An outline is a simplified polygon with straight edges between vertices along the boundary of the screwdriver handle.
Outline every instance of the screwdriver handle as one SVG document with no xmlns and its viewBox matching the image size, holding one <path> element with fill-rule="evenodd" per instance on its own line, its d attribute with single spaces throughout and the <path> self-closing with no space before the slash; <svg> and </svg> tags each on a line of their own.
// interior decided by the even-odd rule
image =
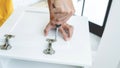
<svg viewBox="0 0 120 68">
<path fill-rule="evenodd" d="M 62 24 L 56 24 L 56 28 L 59 28 L 61 25 Z"/>
</svg>

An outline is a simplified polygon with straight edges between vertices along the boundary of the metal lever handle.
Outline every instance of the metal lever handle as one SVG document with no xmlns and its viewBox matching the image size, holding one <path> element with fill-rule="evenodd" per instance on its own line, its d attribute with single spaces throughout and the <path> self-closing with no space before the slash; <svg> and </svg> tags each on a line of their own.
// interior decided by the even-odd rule
<svg viewBox="0 0 120 68">
<path fill-rule="evenodd" d="M 9 42 L 9 39 L 15 37 L 14 35 L 7 34 L 3 36 L 5 37 L 5 43 L 1 46 L 0 47 L 1 50 L 8 50 L 12 48 L 12 47 Z"/>
</svg>

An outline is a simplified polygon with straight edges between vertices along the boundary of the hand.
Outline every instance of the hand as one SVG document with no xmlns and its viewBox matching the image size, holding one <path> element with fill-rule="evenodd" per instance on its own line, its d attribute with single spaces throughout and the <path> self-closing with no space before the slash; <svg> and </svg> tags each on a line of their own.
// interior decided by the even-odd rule
<svg viewBox="0 0 120 68">
<path fill-rule="evenodd" d="M 73 27 L 70 25 L 66 23 L 64 23 L 59 29 L 59 31 L 62 35 L 64 40 L 66 41 L 70 40 L 73 34 Z"/>
<path fill-rule="evenodd" d="M 50 23 L 57 24 L 62 24 L 68 21 L 70 17 L 74 14 L 75 11 L 72 3 L 72 0 L 48 0 L 49 9 L 50 13 L 50 19 L 52 22 Z"/>
<path fill-rule="evenodd" d="M 49 34 L 48 33 L 51 29 L 55 28 L 55 24 L 61 24 L 61 26 L 59 30 L 63 36 L 64 40 L 67 40 L 71 38 L 73 30 L 73 27 L 70 25 L 66 23 L 69 19 L 74 13 L 75 12 L 72 2 L 72 0 L 48 0 L 49 9 L 50 13 L 50 21 L 46 27 L 44 31 L 45 35 L 45 36 Z"/>
<path fill-rule="evenodd" d="M 64 40 L 66 41 L 70 40 L 71 36 L 72 38 L 73 31 L 73 27 L 70 25 L 66 23 L 64 23 L 64 24 L 60 26 L 59 31 L 62 35 Z M 55 26 L 49 22 L 44 31 L 45 35 L 46 36 L 47 36 L 49 31 L 54 28 L 55 28 Z"/>
</svg>

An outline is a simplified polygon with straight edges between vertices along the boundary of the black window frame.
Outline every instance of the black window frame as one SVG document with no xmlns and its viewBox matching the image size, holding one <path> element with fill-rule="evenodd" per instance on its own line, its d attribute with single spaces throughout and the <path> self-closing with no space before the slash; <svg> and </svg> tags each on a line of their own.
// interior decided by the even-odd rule
<svg viewBox="0 0 120 68">
<path fill-rule="evenodd" d="M 107 7 L 107 8 L 104 19 L 103 24 L 102 26 L 96 24 L 90 21 L 89 22 L 89 31 L 94 34 L 100 37 L 102 37 L 105 27 L 109 13 L 112 3 L 112 0 L 109 0 Z M 83 13 L 84 13 L 84 12 L 83 11 Z"/>
</svg>

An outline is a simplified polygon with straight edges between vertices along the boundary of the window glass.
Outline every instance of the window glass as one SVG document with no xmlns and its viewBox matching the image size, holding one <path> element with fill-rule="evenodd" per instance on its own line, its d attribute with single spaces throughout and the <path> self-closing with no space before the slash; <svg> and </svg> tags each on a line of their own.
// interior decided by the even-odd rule
<svg viewBox="0 0 120 68">
<path fill-rule="evenodd" d="M 106 12 L 109 0 L 78 0 L 73 0 L 74 6 L 76 11 L 75 15 L 77 15 L 81 16 L 82 9 L 83 5 L 83 2 L 85 1 L 84 10 L 83 15 L 87 17 L 88 17 L 89 21 L 94 23 L 100 26 L 104 25 L 103 24 Z"/>
<path fill-rule="evenodd" d="M 90 21 L 98 25 L 102 26 L 104 21 L 105 16 L 107 8 L 107 7 L 109 0 L 85 0 L 85 4 L 84 11 L 83 15 L 88 17 L 89 21 Z"/>
</svg>

